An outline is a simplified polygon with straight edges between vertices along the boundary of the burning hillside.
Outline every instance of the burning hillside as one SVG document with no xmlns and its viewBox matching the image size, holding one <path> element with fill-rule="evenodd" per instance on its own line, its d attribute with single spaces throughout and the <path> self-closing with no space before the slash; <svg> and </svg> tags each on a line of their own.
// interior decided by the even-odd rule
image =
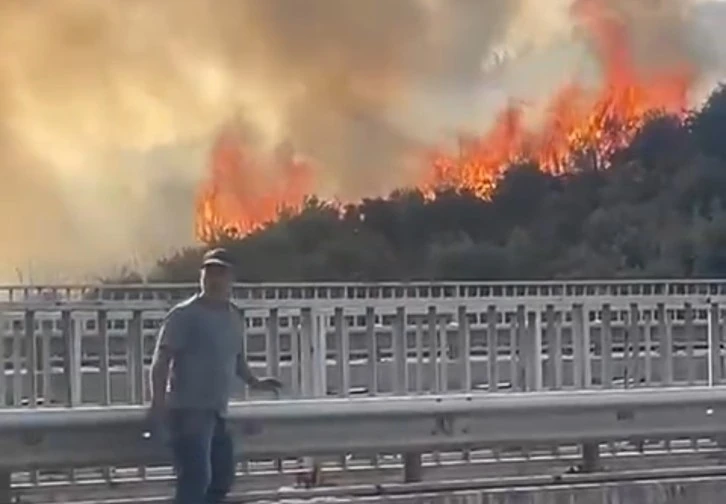
<svg viewBox="0 0 726 504">
<path fill-rule="evenodd" d="M 620 17 L 612 13 L 604 0 L 575 0 L 571 13 L 578 26 L 584 29 L 600 64 L 600 85 L 593 87 L 574 82 L 563 87 L 550 98 L 544 117 L 533 126 L 527 122 L 527 107 L 514 105 L 502 110 L 490 131 L 480 135 L 459 138 L 459 151 L 453 154 L 437 148 L 430 149 L 418 186 L 425 191 L 444 186 L 470 190 L 481 197 L 487 197 L 504 171 L 515 162 L 531 161 L 550 173 L 565 173 L 574 169 L 583 154 L 595 167 L 606 167 L 608 159 L 613 152 L 629 143 L 650 115 L 662 113 L 679 115 L 685 113 L 689 91 L 696 81 L 696 71 L 685 59 L 650 65 L 645 71 L 635 58 L 630 28 Z M 208 179 L 198 193 L 196 235 L 203 242 L 213 241 L 221 232 L 242 236 L 275 219 L 281 210 L 295 211 L 301 208 L 304 197 L 316 188 L 315 173 L 308 164 L 301 162 L 289 153 L 268 161 L 257 159 L 238 137 L 225 131 L 212 149 Z"/>
<path fill-rule="evenodd" d="M 265 157 L 258 156 L 250 149 L 246 149 L 243 134 L 237 128 L 228 128 L 219 135 L 212 149 L 210 164 L 210 178 L 201 189 L 196 202 L 196 236 L 204 242 L 212 242 L 222 234 L 230 236 L 244 235 L 277 218 L 281 211 L 298 212 L 306 195 L 312 191 L 314 178 L 309 164 L 298 158 L 288 149 L 281 148 L 271 156 Z"/>
</svg>

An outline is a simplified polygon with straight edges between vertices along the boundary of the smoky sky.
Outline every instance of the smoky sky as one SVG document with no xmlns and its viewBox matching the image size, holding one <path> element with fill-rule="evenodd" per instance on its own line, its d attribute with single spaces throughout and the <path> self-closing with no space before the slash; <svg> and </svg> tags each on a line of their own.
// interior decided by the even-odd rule
<svg viewBox="0 0 726 504">
<path fill-rule="evenodd" d="M 471 108 L 453 94 L 462 89 L 473 96 L 488 85 L 483 63 L 495 50 L 509 49 L 515 58 L 543 51 L 537 67 L 543 81 L 562 69 L 545 63 L 550 45 L 576 43 L 577 32 L 569 15 L 571 0 L 123 0 L 4 0 L 0 5 L 0 230 L 11 244 L 0 251 L 0 278 L 12 279 L 18 269 L 42 282 L 76 279 L 123 264 L 148 264 L 157 255 L 191 243 L 195 187 L 205 175 L 205 159 L 213 134 L 230 118 L 241 120 L 255 133 L 255 148 L 268 151 L 284 141 L 316 161 L 320 192 L 350 198 L 386 191 L 410 181 L 409 154 L 430 140 L 419 132 L 439 132 L 457 121 L 472 125 Z M 613 13 L 641 26 L 639 45 L 645 53 L 666 43 L 678 57 L 697 58 L 687 41 L 687 2 L 672 2 L 656 16 L 651 8 L 665 3 L 654 0 L 619 0 Z M 510 83 L 521 89 L 522 82 L 498 82 L 498 92 L 505 95 Z M 480 109 L 482 127 L 494 110 Z"/>
</svg>

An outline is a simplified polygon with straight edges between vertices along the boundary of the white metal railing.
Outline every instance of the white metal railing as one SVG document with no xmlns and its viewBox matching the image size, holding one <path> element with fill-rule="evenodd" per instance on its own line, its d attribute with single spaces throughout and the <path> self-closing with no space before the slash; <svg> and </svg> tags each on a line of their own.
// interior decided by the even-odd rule
<svg viewBox="0 0 726 504">
<path fill-rule="evenodd" d="M 247 321 L 245 340 L 249 360 L 259 373 L 281 376 L 291 397 L 445 393 L 478 390 L 494 392 L 684 385 L 715 385 L 724 382 L 724 305 L 689 297 L 683 304 L 680 297 L 657 303 L 626 298 L 615 304 L 556 302 L 545 304 L 504 302 L 454 306 L 447 304 L 349 307 L 343 304 L 243 310 Z M 163 310 L 152 302 L 139 302 L 131 308 L 127 302 L 99 302 L 92 305 L 35 303 L 0 306 L 0 347 L 0 405 L 36 407 L 54 405 L 144 403 L 147 392 L 147 368 Z M 235 397 L 245 398 L 247 392 L 241 387 Z"/>
</svg>

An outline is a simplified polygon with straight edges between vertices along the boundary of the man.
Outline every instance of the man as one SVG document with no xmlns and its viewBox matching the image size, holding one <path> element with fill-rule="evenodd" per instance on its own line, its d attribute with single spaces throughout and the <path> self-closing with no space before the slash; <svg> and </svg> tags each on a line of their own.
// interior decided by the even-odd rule
<svg viewBox="0 0 726 504">
<path fill-rule="evenodd" d="M 257 378 L 251 373 L 243 351 L 242 330 L 244 321 L 230 300 L 233 281 L 233 262 L 225 249 L 214 249 L 204 255 L 200 278 L 200 293 L 174 307 L 167 315 L 159 334 L 151 366 L 151 382 L 152 394 L 151 415 L 157 421 L 163 419 L 168 426 L 176 476 L 175 504 L 212 504 L 221 502 L 233 484 L 235 469 L 232 440 L 226 428 L 225 421 L 231 388 L 236 374 L 252 388 L 277 392 L 281 385 L 275 378 Z"/>
</svg>

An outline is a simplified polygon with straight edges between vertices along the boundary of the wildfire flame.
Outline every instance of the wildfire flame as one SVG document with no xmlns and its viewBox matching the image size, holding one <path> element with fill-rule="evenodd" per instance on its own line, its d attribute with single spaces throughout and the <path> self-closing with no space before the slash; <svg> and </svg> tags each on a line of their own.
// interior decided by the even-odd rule
<svg viewBox="0 0 726 504">
<path fill-rule="evenodd" d="M 616 18 L 602 14 L 602 0 L 575 0 L 573 13 L 591 36 L 602 65 L 602 87 L 593 91 L 572 83 L 558 91 L 550 101 L 543 120 L 536 129 L 525 125 L 525 106 L 514 103 L 500 113 L 491 129 L 480 137 L 460 137 L 459 151 L 454 155 L 435 149 L 428 158 L 430 164 L 418 187 L 430 195 L 438 187 L 452 187 L 470 191 L 483 198 L 488 197 L 508 166 L 530 160 L 549 173 L 560 174 L 572 170 L 580 155 L 586 154 L 596 168 L 604 168 L 613 152 L 627 145 L 651 115 L 658 113 L 681 115 L 685 113 L 689 91 L 695 81 L 696 71 L 686 63 L 673 64 L 668 68 L 642 73 L 636 68 L 626 27 Z M 223 133 L 212 150 L 210 177 L 200 192 L 197 204 L 197 237 L 204 242 L 211 242 L 221 234 L 243 236 L 276 219 L 281 208 L 299 212 L 305 197 L 313 187 L 314 178 L 310 166 L 288 158 L 278 165 L 278 173 L 282 172 L 282 183 L 272 183 L 263 174 L 268 167 L 255 162 L 237 139 Z"/>
<path fill-rule="evenodd" d="M 253 156 L 253 150 L 246 148 L 243 136 L 236 128 L 227 128 L 220 134 L 212 148 L 209 177 L 199 190 L 196 205 L 196 237 L 204 243 L 215 242 L 224 237 L 239 237 L 250 233 L 277 219 L 282 212 L 296 213 L 300 211 L 305 197 L 312 189 L 312 167 L 285 147 L 279 148 L 272 157 L 267 159 Z"/>
<path fill-rule="evenodd" d="M 467 189 L 481 197 L 488 197 L 505 170 L 514 163 L 532 161 L 543 170 L 556 174 L 570 171 L 579 154 L 587 154 L 596 168 L 606 167 L 608 160 L 615 151 L 628 145 L 648 118 L 655 113 L 685 115 L 689 91 L 695 80 L 695 70 L 685 63 L 643 75 L 638 72 L 633 60 L 627 29 L 616 19 L 601 14 L 602 4 L 599 0 L 577 0 L 573 12 L 592 35 L 603 70 L 603 88 L 597 91 L 587 90 L 574 84 L 564 87 L 552 99 L 542 126 L 536 131 L 528 130 L 524 123 L 524 108 L 520 105 L 512 105 L 501 113 L 490 132 L 480 138 L 460 140 L 459 154 L 455 156 L 435 152 L 432 156 L 432 171 L 426 183 L 428 189 L 444 186 Z"/>
</svg>

